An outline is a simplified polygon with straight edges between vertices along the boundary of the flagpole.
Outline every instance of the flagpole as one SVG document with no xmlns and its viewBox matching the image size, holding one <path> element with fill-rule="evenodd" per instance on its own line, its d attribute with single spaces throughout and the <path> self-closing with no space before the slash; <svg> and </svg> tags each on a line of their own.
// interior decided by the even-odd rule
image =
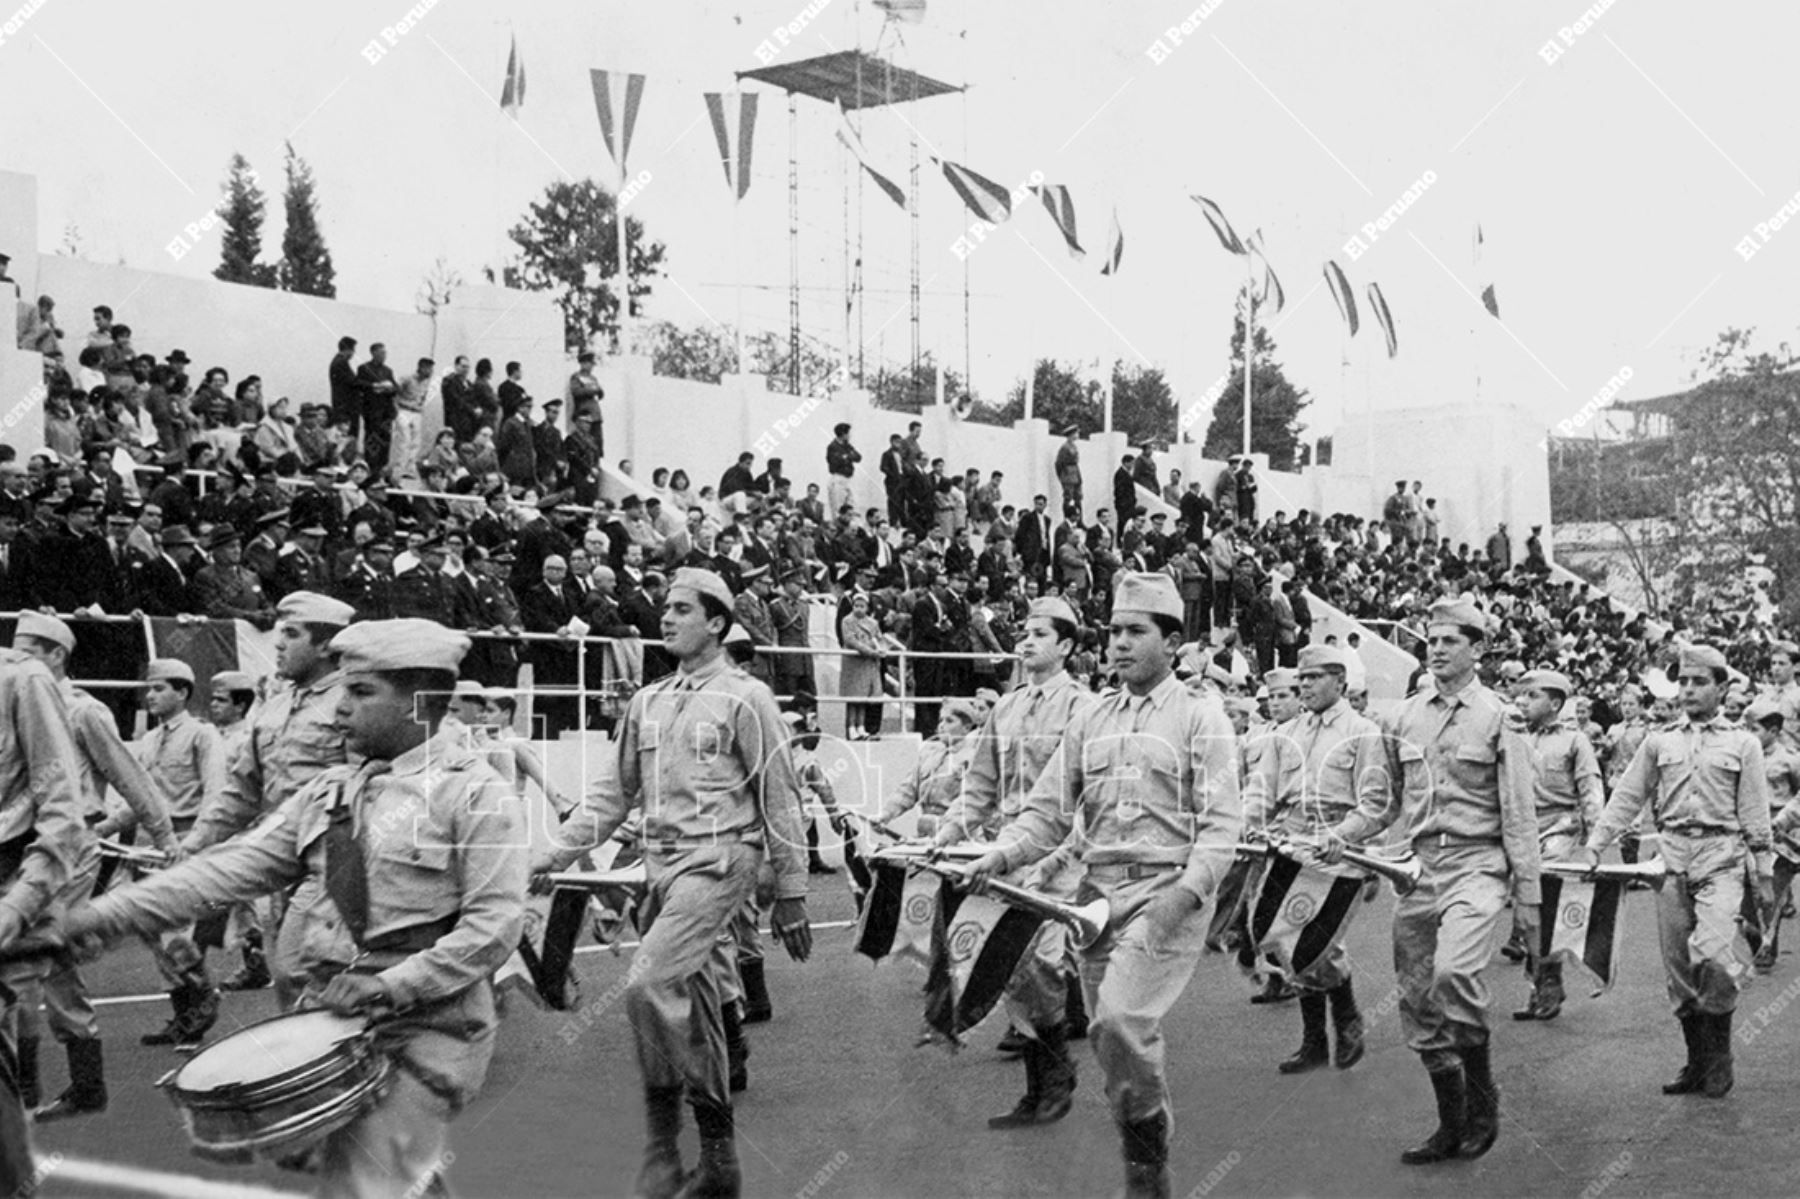
<svg viewBox="0 0 1800 1199">
<path fill-rule="evenodd" d="M 1254 313 L 1254 280 L 1250 254 L 1246 253 L 1246 285 L 1245 290 L 1246 332 L 1244 355 L 1243 417 L 1242 454 L 1247 457 L 1251 451 L 1252 375 L 1255 324 Z"/>
<path fill-rule="evenodd" d="M 630 315 L 628 251 L 628 233 L 624 208 L 624 197 L 628 182 L 625 130 L 621 124 L 617 160 L 619 175 L 619 187 L 615 197 L 617 260 L 615 284 L 618 288 L 617 356 L 628 354 L 627 327 Z M 625 73 L 624 77 L 627 94 L 630 87 L 630 76 Z M 606 85 L 610 94 L 612 83 L 609 74 Z M 624 114 L 623 96 L 619 111 Z"/>
<path fill-rule="evenodd" d="M 742 239 L 740 235 L 740 214 L 743 189 L 740 175 L 744 162 L 741 143 L 731 161 L 731 174 L 733 193 L 732 228 L 735 319 L 734 337 L 737 371 L 740 375 L 747 373 L 744 355 L 744 333 L 742 267 Z M 734 109 L 741 142 L 743 126 L 742 121 L 743 94 L 740 89 L 733 89 L 736 100 Z"/>
</svg>

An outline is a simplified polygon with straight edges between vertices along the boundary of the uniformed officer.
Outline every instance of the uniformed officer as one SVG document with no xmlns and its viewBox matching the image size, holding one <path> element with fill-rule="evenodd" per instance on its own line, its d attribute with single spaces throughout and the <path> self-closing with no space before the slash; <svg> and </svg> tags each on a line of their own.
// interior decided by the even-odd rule
<svg viewBox="0 0 1800 1199">
<path fill-rule="evenodd" d="M 263 629 L 272 625 L 272 607 L 255 572 L 242 564 L 240 533 L 230 524 L 220 524 L 210 533 L 207 544 L 213 559 L 195 574 L 194 593 L 200 604 L 200 613 L 215 619 L 244 619 Z"/>
<path fill-rule="evenodd" d="M 337 723 L 341 678 L 328 645 L 349 622 L 354 612 L 348 604 L 317 593 L 301 591 L 286 595 L 277 607 L 276 674 L 287 683 L 273 690 L 257 712 L 248 742 L 230 762 L 219 798 L 204 810 L 183 842 L 189 852 L 197 852 L 239 833 L 288 800 L 318 774 L 347 760 L 344 736 Z M 291 1009 L 305 983 L 295 962 L 285 962 L 278 951 L 270 964 L 278 1001 L 283 1010 Z M 261 901 L 265 950 L 278 948 L 278 931 L 289 903 L 283 895 L 277 893 Z M 303 885 L 293 902 L 318 905 L 324 898 L 321 888 Z"/>
<path fill-rule="evenodd" d="M 645 1160 L 633 1194 L 666 1198 L 683 1185 L 679 1137 L 683 1091 L 687 1091 L 702 1138 L 699 1166 L 683 1194 L 736 1197 L 741 1185 L 728 1083 L 720 991 L 731 965 L 731 939 L 721 937 L 752 893 L 765 852 L 775 869 L 772 931 L 797 961 L 810 955 L 811 931 L 805 905 L 808 877 L 797 785 L 780 715 L 768 689 L 727 663 L 721 644 L 732 623 L 733 597 L 721 577 L 707 569 L 683 568 L 672 580 L 660 630 L 680 669 L 632 696 L 618 742 L 616 770 L 603 770 L 579 808 L 563 825 L 564 847 L 533 862 L 535 876 L 563 868 L 610 836 L 636 808 L 643 810 L 648 889 L 639 913 L 644 935 L 624 993 L 645 1086 L 649 1134 Z"/>
<path fill-rule="evenodd" d="M 1345 697 L 1349 655 L 1337 646 L 1318 645 L 1300 649 L 1296 682 L 1302 713 L 1281 724 L 1259 760 L 1260 781 L 1245 794 L 1245 825 L 1277 840 L 1306 842 L 1332 828 L 1357 806 L 1384 806 L 1389 783 L 1384 741 L 1378 725 L 1351 709 Z M 1350 963 L 1340 943 L 1291 980 L 1298 994 L 1303 1026 L 1302 1047 L 1277 1067 L 1285 1075 L 1320 1068 L 1332 1060 L 1326 1015 L 1336 1033 L 1335 1067 L 1348 1070 L 1364 1055 L 1364 1029 L 1354 994 Z M 1333 869 L 1329 873 L 1356 876 L 1355 869 Z"/>
<path fill-rule="evenodd" d="M 7 960 L 0 987 L 0 1194 L 32 1194 L 38 1181 L 15 1064 L 17 986 L 23 979 L 42 976 L 57 939 L 55 917 L 84 850 L 83 800 L 75 770 L 77 756 L 61 695 L 49 669 L 17 649 L 0 650 L 0 952 Z"/>
<path fill-rule="evenodd" d="M 975 746 L 971 735 L 979 723 L 970 700 L 948 700 L 942 705 L 936 734 L 922 742 L 913 771 L 903 776 L 895 794 L 883 803 L 878 816 L 879 823 L 888 824 L 915 807 L 920 810 L 916 825 L 919 836 L 932 837 L 937 830 L 938 822 L 959 795 Z"/>
<path fill-rule="evenodd" d="M 248 834 L 70 912 L 66 931 L 89 944 L 178 927 L 207 905 L 241 901 L 307 881 L 330 896 L 326 904 L 294 909 L 283 929 L 284 949 L 300 962 L 308 981 L 303 1003 L 347 1014 L 392 1012 L 375 1035 L 396 1066 L 386 1090 L 353 1121 L 324 1140 L 318 1152 L 319 1192 L 333 1197 L 442 1194 L 447 1125 L 478 1093 L 492 1055 L 497 1027 L 491 977 L 515 949 L 522 931 L 527 862 L 525 831 L 510 788 L 474 753 L 438 731 L 469 638 L 428 621 L 397 620 L 354 624 L 331 640 L 344 672 L 336 715 L 361 765 L 339 765 L 317 775 Z"/>
<path fill-rule="evenodd" d="M 1668 878 L 1657 894 L 1660 940 L 1671 1001 L 1687 1042 L 1688 1061 L 1663 1093 L 1723 1097 L 1733 1087 L 1731 1029 L 1738 994 L 1749 973 L 1735 952 L 1736 922 L 1743 900 L 1745 856 L 1753 857 L 1757 906 L 1765 914 L 1773 902 L 1771 825 L 1762 750 L 1755 734 L 1724 722 L 1719 711 L 1729 673 L 1725 657 L 1713 647 L 1698 644 L 1681 652 L 1679 685 L 1684 721 L 1650 732 L 1612 794 L 1582 856 L 1592 865 L 1649 802 Z"/>
<path fill-rule="evenodd" d="M 1398 820 L 1419 858 L 1423 873 L 1418 888 L 1397 902 L 1393 939 L 1403 1028 L 1430 1075 L 1437 1103 L 1439 1126 L 1425 1142 L 1401 1155 L 1407 1165 L 1483 1155 L 1498 1137 L 1499 1093 L 1491 1072 L 1487 989 L 1480 976 L 1491 959 L 1509 888 L 1518 935 L 1534 950 L 1538 943 L 1539 859 L 1529 748 L 1510 726 L 1506 703 L 1476 678 L 1479 649 L 1487 637 L 1486 618 L 1467 600 L 1441 600 L 1432 606 L 1427 625 L 1426 664 L 1434 686 L 1407 699 L 1390 727 L 1390 767 L 1394 785 L 1382 804 L 1361 804 L 1327 833 L 1323 857 L 1334 862 L 1344 845 L 1362 844 Z"/>
<path fill-rule="evenodd" d="M 1061 749 L 1035 784 L 1018 816 L 1000 832 L 997 847 L 969 867 L 974 886 L 1052 854 L 1073 831 L 1088 887 L 1109 900 L 1111 917 L 1105 934 L 1081 954 L 1091 1039 L 1102 1069 L 1111 1113 L 1122 1134 L 1128 1198 L 1169 1196 L 1168 1151 L 1171 1111 L 1164 1069 L 1161 1020 L 1186 988 L 1199 959 L 1207 926 L 1202 911 L 1232 859 L 1241 826 L 1233 731 L 1215 697 L 1190 693 L 1171 673 L 1183 630 L 1183 605 L 1172 578 L 1164 574 L 1122 573 L 1112 601 L 1110 660 L 1123 684 L 1070 721 Z"/>
<path fill-rule="evenodd" d="M 1016 816 L 1052 757 L 1061 751 L 1064 734 L 1076 717 L 1094 705 L 1096 697 L 1068 674 L 1065 666 L 1079 639 L 1080 624 L 1072 608 L 1058 597 L 1033 600 L 1017 645 L 1025 676 L 1024 684 L 998 700 L 981 731 L 971 738 L 973 747 L 961 791 L 936 832 L 935 845 L 948 847 L 975 833 L 988 834 Z M 989 1119 L 989 1126 L 1000 1129 L 1051 1123 L 1064 1117 L 1072 1107 L 1077 1072 L 1067 1044 L 1073 1035 L 1086 1034 L 1067 1025 L 1069 987 L 1075 970 L 1066 927 L 1046 920 L 1006 985 L 1006 1008 L 1024 1041 L 1021 1047 L 1027 1078 L 1026 1091 L 1011 1112 Z M 1003 880 L 1061 900 L 1074 899 L 1082 876 L 1072 853 L 1059 851 L 1038 867 L 1031 867 Z"/>
<path fill-rule="evenodd" d="M 1598 759 L 1588 738 L 1562 711 L 1573 690 L 1569 679 L 1558 671 L 1539 669 L 1523 674 L 1515 691 L 1514 704 L 1525 725 L 1524 736 L 1531 753 L 1540 857 L 1542 861 L 1564 861 L 1575 855 L 1598 822 L 1604 799 Z M 1525 1008 L 1513 1012 L 1514 1020 L 1549 1020 L 1558 1015 L 1565 997 L 1562 962 L 1540 959 L 1533 977 L 1533 990 Z"/>
<path fill-rule="evenodd" d="M 1759 974 L 1771 972 L 1777 961 L 1779 929 L 1790 898 L 1789 889 L 1800 863 L 1800 753 L 1796 754 L 1781 741 L 1786 717 L 1778 703 L 1765 697 L 1754 702 L 1745 712 L 1745 726 L 1757 735 L 1764 754 L 1764 771 L 1769 790 L 1774 851 L 1772 885 L 1775 897 L 1774 909 L 1763 920 L 1761 913 L 1751 913 L 1746 928 Z"/>
<path fill-rule="evenodd" d="M 87 826 L 97 828 L 105 825 L 104 795 L 108 785 L 118 792 L 157 850 L 176 859 L 182 856 L 170 823 L 167 802 L 143 766 L 121 741 L 112 711 L 90 693 L 76 688 L 67 678 L 67 664 L 77 642 L 71 628 L 60 619 L 31 611 L 21 612 L 14 636 L 14 648 L 43 663 L 56 681 L 67 710 L 69 731 L 76 747 L 75 767 Z M 70 1085 L 58 1098 L 34 1113 L 39 1122 L 104 1110 L 108 1104 L 103 1051 L 97 1017 L 73 958 L 61 953 L 49 961 L 41 996 L 48 1025 L 68 1056 Z M 40 1021 L 38 988 L 20 987 L 19 1066 L 27 1103 L 35 1103 Z M 67 904 L 85 900 L 94 888 L 100 867 L 97 838 L 84 838 L 79 860 L 60 901 Z"/>
<path fill-rule="evenodd" d="M 392 607 L 397 616 L 450 621 L 449 593 L 442 571 L 445 561 L 444 535 L 435 533 L 419 543 L 415 550 L 418 562 L 395 576 L 392 585 Z"/>
</svg>

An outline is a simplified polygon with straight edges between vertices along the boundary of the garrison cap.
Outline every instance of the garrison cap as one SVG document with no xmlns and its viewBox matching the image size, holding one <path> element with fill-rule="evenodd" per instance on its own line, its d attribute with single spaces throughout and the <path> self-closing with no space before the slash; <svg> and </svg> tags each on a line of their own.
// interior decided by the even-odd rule
<svg viewBox="0 0 1800 1199">
<path fill-rule="evenodd" d="M 255 681 L 249 673 L 241 671 L 220 671 L 212 677 L 210 685 L 213 694 L 255 690 Z"/>
<path fill-rule="evenodd" d="M 1345 650 L 1338 646 L 1321 644 L 1305 646 L 1298 653 L 1298 671 L 1303 672 L 1335 668 L 1347 674 L 1349 669 L 1349 658 Z"/>
<path fill-rule="evenodd" d="M 1723 654 L 1716 648 L 1706 645 L 1694 645 L 1683 648 L 1680 658 L 1680 669 L 1684 673 L 1691 669 L 1701 669 L 1711 671 L 1728 671 L 1729 667 Z"/>
<path fill-rule="evenodd" d="M 1757 724 L 1773 718 L 1785 720 L 1785 714 L 1777 703 L 1767 698 L 1760 698 L 1748 706 L 1743 715 L 1745 725 Z"/>
<path fill-rule="evenodd" d="M 1441 600 L 1431 605 L 1428 625 L 1452 624 L 1471 628 L 1479 631 L 1485 636 L 1488 626 L 1487 618 L 1474 604 L 1463 600 Z"/>
<path fill-rule="evenodd" d="M 74 651 L 76 639 L 69 625 L 58 618 L 28 609 L 20 612 L 14 636 L 28 636 Z"/>
<path fill-rule="evenodd" d="M 1565 699 L 1572 695 L 1574 690 L 1568 677 L 1560 671 L 1544 669 L 1528 671 L 1520 678 L 1519 683 L 1523 688 L 1556 691 Z"/>
<path fill-rule="evenodd" d="M 414 618 L 361 622 L 347 627 L 332 639 L 330 648 L 340 655 L 340 668 L 347 672 L 429 669 L 456 673 L 472 642 L 466 635 L 430 620 Z"/>
<path fill-rule="evenodd" d="M 698 567 L 684 567 L 677 570 L 669 584 L 670 588 L 683 587 L 688 588 L 704 596 L 711 596 L 728 610 L 734 607 L 734 597 L 722 577 L 715 572 Z"/>
<path fill-rule="evenodd" d="M 297 591 L 288 594 L 277 604 L 277 615 L 281 619 L 302 623 L 344 626 L 350 623 L 356 610 L 348 603 L 312 591 Z"/>
<path fill-rule="evenodd" d="M 145 682 L 170 681 L 181 681 L 192 685 L 195 681 L 194 673 L 190 665 L 184 660 L 172 658 L 161 658 L 151 660 L 146 667 Z"/>
<path fill-rule="evenodd" d="M 1043 617 L 1058 620 L 1062 620 L 1079 627 L 1080 622 L 1072 607 L 1062 597 L 1050 596 L 1036 599 L 1031 602 L 1026 617 Z"/>
<path fill-rule="evenodd" d="M 1265 673 L 1264 682 L 1269 689 L 1285 688 L 1291 690 L 1297 689 L 1298 683 L 1298 676 L 1296 671 L 1284 668 L 1279 668 Z"/>
<path fill-rule="evenodd" d="M 1167 574 L 1132 572 L 1121 576 L 1114 595 L 1113 609 L 1168 616 L 1179 621 L 1184 617 L 1183 605 L 1174 582 Z"/>
</svg>

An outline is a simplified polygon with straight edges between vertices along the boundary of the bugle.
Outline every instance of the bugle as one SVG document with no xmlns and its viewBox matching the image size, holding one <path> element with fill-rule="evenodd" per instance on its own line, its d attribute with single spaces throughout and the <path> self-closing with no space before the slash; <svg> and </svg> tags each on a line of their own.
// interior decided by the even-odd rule
<svg viewBox="0 0 1800 1199">
<path fill-rule="evenodd" d="M 1086 949 L 1102 936 L 1110 919 L 1110 904 L 1102 897 L 1084 905 L 1077 905 L 1035 892 L 1020 886 L 991 879 L 984 885 L 987 892 L 1013 906 L 1064 925 L 1070 929 L 1072 941 L 1076 949 Z M 959 883 L 967 883 L 966 872 L 953 866 L 929 861 L 919 861 L 921 866 Z"/>
<path fill-rule="evenodd" d="M 640 895 L 647 885 L 647 868 L 642 860 L 634 864 L 620 868 L 595 871 L 568 871 L 551 873 L 548 877 L 553 887 L 582 890 L 595 894 L 605 894 L 611 892 L 624 892 Z"/>
<path fill-rule="evenodd" d="M 1369 871 L 1389 882 L 1398 896 L 1405 896 L 1417 889 L 1423 870 L 1415 856 L 1409 854 L 1402 858 L 1393 858 L 1347 847 L 1340 852 L 1342 861 Z M 1238 850 L 1275 852 L 1300 860 L 1310 851 L 1316 854 L 1318 847 L 1307 842 L 1285 841 L 1270 843 L 1256 843 L 1240 842 L 1236 846 Z"/>
<path fill-rule="evenodd" d="M 1581 861 L 1547 860 L 1541 862 L 1541 870 L 1566 877 L 1587 878 L 1612 878 L 1653 883 L 1661 883 L 1666 877 L 1668 872 L 1665 864 L 1659 856 L 1637 863 L 1605 863 L 1590 867 Z"/>
</svg>

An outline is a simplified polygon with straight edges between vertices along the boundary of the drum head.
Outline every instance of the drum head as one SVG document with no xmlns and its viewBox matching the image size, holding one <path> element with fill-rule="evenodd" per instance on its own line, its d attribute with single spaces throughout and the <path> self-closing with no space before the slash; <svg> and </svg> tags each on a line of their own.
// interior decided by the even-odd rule
<svg viewBox="0 0 1800 1199">
<path fill-rule="evenodd" d="M 284 1074 L 327 1055 L 336 1045 L 361 1035 L 367 1027 L 367 1018 L 341 1016 L 326 1010 L 292 1013 L 253 1024 L 206 1047 L 175 1074 L 174 1086 L 188 1092 L 207 1092 L 227 1086 L 253 1084 Z"/>
</svg>

